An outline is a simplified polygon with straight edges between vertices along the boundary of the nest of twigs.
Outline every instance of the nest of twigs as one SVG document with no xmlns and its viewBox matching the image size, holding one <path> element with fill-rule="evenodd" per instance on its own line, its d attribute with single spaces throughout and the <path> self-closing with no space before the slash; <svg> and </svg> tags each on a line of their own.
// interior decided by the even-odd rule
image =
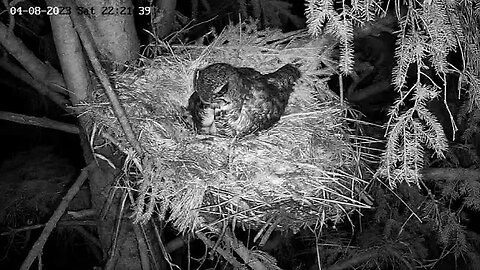
<svg viewBox="0 0 480 270">
<path fill-rule="evenodd" d="M 112 75 L 116 92 L 146 154 L 142 157 L 136 155 L 126 140 L 103 91 L 99 89 L 94 100 L 85 106 L 106 138 L 127 154 L 124 169 L 135 180 L 125 181 L 120 184 L 139 190 L 135 210 L 137 221 L 146 221 L 156 212 L 173 223 L 178 230 L 184 232 L 229 221 L 234 221 L 245 226 L 258 228 L 274 224 L 280 229 L 298 229 L 303 226 L 322 224 L 327 220 L 337 221 L 351 210 L 368 206 L 356 199 L 364 184 L 355 174 L 361 163 L 360 153 L 349 135 L 342 109 L 331 98 L 326 81 L 332 70 L 329 65 L 333 42 L 326 37 L 311 40 L 304 32 L 284 34 L 278 31 L 257 31 L 247 25 L 229 27 L 209 46 L 185 46 L 179 47 L 163 46 L 168 52 L 151 60 L 144 60 L 142 67 L 136 67 L 125 73 Z M 302 77 L 296 85 L 285 114 L 275 126 L 257 134 L 238 139 L 196 135 L 184 121 L 185 106 L 192 91 L 193 76 L 194 70 L 216 62 L 225 62 L 236 66 L 252 67 L 263 73 L 271 72 L 288 63 L 301 64 Z M 149 48 L 150 53 L 157 51 Z"/>
</svg>

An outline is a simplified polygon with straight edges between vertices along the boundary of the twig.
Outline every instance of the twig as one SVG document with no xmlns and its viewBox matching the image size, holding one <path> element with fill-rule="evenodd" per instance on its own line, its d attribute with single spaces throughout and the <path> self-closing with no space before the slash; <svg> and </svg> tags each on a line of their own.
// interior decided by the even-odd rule
<svg viewBox="0 0 480 270">
<path fill-rule="evenodd" d="M 47 87 L 45 83 L 33 77 L 27 71 L 11 61 L 7 57 L 3 57 L 0 61 L 0 67 L 9 73 L 16 78 L 19 79 L 27 84 L 41 94 L 46 96 L 52 100 L 56 104 L 61 108 L 66 109 L 67 104 L 70 104 L 62 94 L 67 92 L 55 91 L 64 88 L 58 87 Z"/>
<path fill-rule="evenodd" d="M 69 211 L 66 213 L 74 219 L 84 219 L 85 217 L 96 216 L 97 214 L 97 213 L 96 209 L 82 209 L 84 210 L 74 211 Z"/>
<path fill-rule="evenodd" d="M 57 223 L 57 227 L 64 226 L 96 226 L 98 225 L 96 221 L 89 220 L 79 221 L 73 221 L 67 220 L 65 221 L 60 221 Z M 35 225 L 27 226 L 19 228 L 11 229 L 10 229 L 6 232 L 1 233 L 0 236 L 3 236 L 15 234 L 20 232 L 38 229 L 45 227 L 48 224 L 37 224 Z"/>
<path fill-rule="evenodd" d="M 443 85 L 444 89 L 443 98 L 443 102 L 450 118 L 450 121 L 452 129 L 452 141 L 454 141 L 456 136 L 456 133 L 458 130 L 457 126 L 456 126 L 454 117 L 448 105 L 447 100 L 447 84 L 446 73 L 443 73 Z"/>
<path fill-rule="evenodd" d="M 347 99 L 348 99 L 352 102 L 360 102 L 368 99 L 388 91 L 390 87 L 390 84 L 388 80 L 384 80 L 377 82 L 366 87 L 360 90 L 358 90 L 354 92 L 348 93 Z M 352 86 L 356 87 L 356 85 L 352 83 Z"/>
<path fill-rule="evenodd" d="M 26 1 L 27 0 L 15 0 L 11 2 L 10 5 L 10 6 L 14 6 L 18 4 L 19 3 Z"/>
<path fill-rule="evenodd" d="M 216 247 L 216 252 L 219 254 L 226 260 L 236 269 L 247 270 L 248 268 L 240 263 L 236 259 L 233 255 L 221 248 Z M 215 244 L 215 243 L 207 238 L 206 235 L 201 232 L 197 232 L 196 234 L 198 238 L 204 242 L 208 247 L 213 248 Z"/>
<path fill-rule="evenodd" d="M 424 180 L 431 181 L 431 180 L 435 181 L 439 180 L 454 181 L 462 180 L 475 181 L 480 182 L 480 171 L 476 170 L 460 168 L 431 168 L 429 169 L 425 169 L 420 172 Z"/>
<path fill-rule="evenodd" d="M 150 270 L 150 266 L 147 245 L 139 224 L 132 224 L 134 232 L 136 236 L 138 244 L 138 248 L 140 256 L 142 270 Z"/>
<path fill-rule="evenodd" d="M 10 112 L 0 111 L 0 119 L 9 121 L 22 124 L 42 127 L 52 129 L 63 131 L 69 133 L 75 134 L 79 134 L 79 129 L 77 126 L 70 124 L 54 120 L 49 119 L 45 117 L 36 117 L 19 114 Z"/>
<path fill-rule="evenodd" d="M 150 270 L 149 251 L 148 253 L 147 240 L 142 225 L 133 223 L 132 225 L 138 244 L 138 249 L 142 266 L 142 270 Z M 126 190 L 126 193 L 130 200 L 130 203 L 133 205 L 135 202 L 133 194 L 131 190 Z M 152 253 L 152 260 L 154 260 L 154 257 Z"/>
<path fill-rule="evenodd" d="M 105 92 L 113 108 L 114 113 L 118 120 L 126 137 L 130 144 L 140 156 L 143 155 L 143 150 L 134 133 L 128 119 L 124 109 L 121 104 L 110 82 L 107 74 L 96 56 L 96 51 L 94 47 L 91 35 L 87 30 L 88 28 L 83 18 L 79 16 L 76 12 L 72 12 L 70 16 L 77 32 L 83 45 L 94 70 L 100 82 L 105 90 Z M 73 0 L 69 0 L 70 5 L 75 9 L 77 6 Z"/>
<path fill-rule="evenodd" d="M 369 252 L 359 255 L 358 255 L 352 258 L 342 262 L 334 265 L 327 268 L 327 270 L 336 270 L 351 269 L 355 267 L 357 265 L 364 262 L 376 257 L 380 255 L 376 252 Z"/>
<path fill-rule="evenodd" d="M 140 227 L 147 246 L 148 251 L 149 251 L 151 256 L 150 258 L 155 270 L 160 270 L 160 266 L 156 256 L 153 254 L 158 254 L 154 248 L 152 241 L 154 239 L 152 239 L 149 237 L 148 237 L 147 233 L 152 231 L 147 231 L 147 229 L 144 225 L 140 225 L 142 226 Z"/>
<path fill-rule="evenodd" d="M 182 236 L 177 236 L 177 237 L 169 241 L 165 246 L 165 251 L 168 253 L 172 253 L 177 250 L 185 246 L 186 242 L 183 238 Z"/>
<path fill-rule="evenodd" d="M 114 269 L 116 251 L 117 247 L 118 238 L 121 226 L 123 219 L 123 214 L 126 201 L 128 193 L 125 190 L 122 196 L 119 208 L 119 212 L 115 228 L 115 232 L 113 236 L 113 238 L 111 242 L 112 243 L 109 252 L 109 257 L 105 265 L 105 270 L 110 270 Z"/>
<path fill-rule="evenodd" d="M 43 85 L 41 81 L 38 80 L 28 73 L 28 71 L 11 59 L 8 54 L 3 54 L 0 58 L 0 67 L 11 74 L 12 76 L 17 78 L 21 80 L 33 88 L 35 88 L 40 94 L 46 95 L 46 92 L 56 90 L 56 88 L 50 90 L 46 85 Z M 57 93 L 64 94 L 68 94 L 67 90 Z M 42 84 L 41 87 L 40 88 L 40 84 Z"/>
<path fill-rule="evenodd" d="M 224 220 L 223 223 L 222 230 L 219 236 L 217 241 L 216 241 L 214 246 L 210 248 L 212 249 L 211 253 L 214 253 L 216 250 L 218 246 L 219 246 L 223 239 L 223 237 L 227 229 L 228 225 L 226 220 Z"/>
<path fill-rule="evenodd" d="M 398 198 L 398 200 L 404 204 L 406 208 L 408 208 L 411 212 L 417 219 L 420 223 L 423 223 L 422 219 L 420 217 L 405 201 L 393 190 L 392 189 L 389 185 L 385 184 L 383 181 L 379 181 L 385 188 L 391 192 L 392 192 L 393 195 Z"/>
<path fill-rule="evenodd" d="M 343 77 L 343 76 L 340 72 L 339 74 L 338 80 L 339 82 L 339 86 L 340 90 L 339 88 L 340 94 L 340 104 L 343 108 L 344 98 L 345 98 L 344 95 Z"/>
<path fill-rule="evenodd" d="M 270 225 L 265 234 L 263 235 L 261 240 L 259 244 L 260 247 L 263 247 L 269 239 L 274 230 L 275 230 L 280 222 L 282 222 L 282 218 L 277 218 L 275 222 L 274 223 Z"/>
<path fill-rule="evenodd" d="M 82 227 L 80 226 L 74 226 L 73 229 L 83 236 L 86 240 L 88 240 L 96 246 L 101 249 L 102 247 L 102 246 L 98 238 L 93 235 Z"/>
<path fill-rule="evenodd" d="M 92 163 L 85 167 L 79 176 L 63 198 L 61 202 L 47 223 L 39 238 L 34 244 L 29 252 L 20 269 L 21 270 L 28 270 L 35 259 L 41 253 L 46 242 L 49 236 L 53 230 L 67 208 L 70 202 L 78 192 L 85 181 L 88 177 L 88 172 L 96 163 Z"/>
<path fill-rule="evenodd" d="M 164 257 L 165 261 L 166 262 L 168 263 L 171 269 L 175 268 L 180 270 L 180 268 L 176 265 L 171 262 L 171 257 L 169 253 L 167 251 L 164 244 L 163 245 L 163 241 L 161 237 L 159 229 L 158 230 L 157 226 L 153 220 L 152 221 L 152 225 L 154 229 L 156 238 L 157 238 L 158 243 Z"/>
<path fill-rule="evenodd" d="M 101 253 L 102 248 L 101 244 L 98 238 L 93 235 L 88 231 L 82 227 L 80 226 L 74 226 L 73 229 L 79 233 L 84 239 L 89 240 L 85 243 L 90 246 L 91 250 L 91 251 L 97 260 L 98 262 L 102 261 L 102 251 Z"/>
<path fill-rule="evenodd" d="M 0 23 L 0 42 L 3 46 L 27 71 L 32 77 L 49 87 L 58 87 L 65 88 L 65 83 L 61 74 L 57 70 L 46 64 L 36 57 L 34 53 L 26 47 L 22 40 L 17 37 L 8 31 L 8 28 L 2 23 Z"/>
<path fill-rule="evenodd" d="M 43 254 L 39 254 L 38 257 L 38 265 L 37 269 L 40 270 L 44 269 L 43 268 L 43 264 L 42 257 L 41 255 Z"/>
<path fill-rule="evenodd" d="M 13 33 L 13 32 L 15 25 L 15 20 L 14 15 L 13 15 L 9 12 L 8 11 L 9 17 L 9 26 L 8 24 L 9 33 Z M 3 3 L 7 11 L 8 10 L 9 10 L 11 6 L 9 5 L 8 0 L 2 0 Z"/>
<path fill-rule="evenodd" d="M 251 255 L 251 251 L 240 242 L 238 241 L 230 230 L 228 230 L 225 234 L 224 236 L 225 242 L 229 243 L 229 244 L 238 256 L 250 267 L 255 270 L 267 270 L 267 267 L 261 262 L 256 258 Z"/>
</svg>

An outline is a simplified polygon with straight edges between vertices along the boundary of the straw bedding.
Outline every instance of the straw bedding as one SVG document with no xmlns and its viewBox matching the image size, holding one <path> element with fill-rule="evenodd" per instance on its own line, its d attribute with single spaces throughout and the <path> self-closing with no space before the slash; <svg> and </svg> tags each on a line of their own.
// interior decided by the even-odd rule
<svg viewBox="0 0 480 270">
<path fill-rule="evenodd" d="M 144 59 L 141 65 L 130 69 L 126 72 L 112 75 L 117 94 L 125 109 L 139 141 L 147 153 L 142 157 L 137 156 L 127 142 L 102 90 L 97 91 L 93 100 L 85 107 L 110 142 L 114 144 L 128 156 L 123 167 L 128 177 L 120 185 L 138 190 L 135 212 L 136 221 L 147 221 L 155 212 L 172 223 L 179 231 L 184 232 L 232 221 L 247 227 L 258 228 L 274 224 L 281 230 L 294 229 L 323 223 L 329 220 L 338 221 L 351 210 L 369 206 L 357 200 L 358 192 L 366 185 L 355 175 L 362 161 L 362 156 L 352 141 L 343 117 L 344 111 L 335 103 L 325 82 L 332 69 L 328 69 L 333 42 L 328 38 L 324 37 L 313 40 L 301 33 L 287 34 L 272 30 L 258 31 L 245 25 L 228 27 L 210 46 L 165 47 L 169 51 L 150 60 Z M 184 120 L 185 107 L 192 90 L 194 70 L 216 62 L 224 62 L 239 67 L 252 67 L 263 73 L 271 72 L 288 63 L 301 64 L 302 77 L 296 85 L 285 114 L 277 124 L 268 130 L 239 139 L 225 138 L 207 135 L 196 135 Z"/>
</svg>

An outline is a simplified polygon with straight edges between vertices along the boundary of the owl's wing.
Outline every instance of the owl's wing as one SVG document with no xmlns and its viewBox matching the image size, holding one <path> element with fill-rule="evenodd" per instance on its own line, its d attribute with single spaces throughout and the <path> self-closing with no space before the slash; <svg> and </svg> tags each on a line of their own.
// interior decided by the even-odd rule
<svg viewBox="0 0 480 270">
<path fill-rule="evenodd" d="M 239 104 L 239 106 L 236 106 L 237 112 L 234 118 L 230 118 L 230 125 L 233 126 L 239 135 L 245 135 L 267 128 L 271 126 L 272 110 L 274 109 L 272 106 L 271 97 L 268 84 L 260 77 L 252 80 L 243 81 L 243 87 L 248 90 Z"/>
<path fill-rule="evenodd" d="M 249 132 L 253 132 L 269 128 L 279 121 L 282 115 L 284 114 L 293 85 L 291 84 L 285 84 L 277 81 L 275 85 L 269 82 L 274 78 L 270 77 L 264 77 L 261 79 L 257 80 L 251 85 L 249 98 L 244 101 L 242 115 L 245 115 L 244 118 L 248 118 L 250 122 Z"/>
<path fill-rule="evenodd" d="M 220 133 L 229 136 L 242 136 L 271 127 L 274 124 L 279 120 L 285 109 L 286 103 L 281 97 L 282 90 L 274 84 L 269 83 L 267 79 L 276 79 L 278 76 L 265 77 L 259 73 L 252 69 L 241 68 L 235 75 L 228 78 L 228 89 L 221 99 L 222 105 L 216 113 L 216 117 L 215 121 Z"/>
</svg>

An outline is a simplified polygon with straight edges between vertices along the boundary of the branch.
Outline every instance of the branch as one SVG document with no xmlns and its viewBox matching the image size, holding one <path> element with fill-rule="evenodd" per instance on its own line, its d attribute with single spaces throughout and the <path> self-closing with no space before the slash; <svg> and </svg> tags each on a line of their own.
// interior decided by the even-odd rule
<svg viewBox="0 0 480 270">
<path fill-rule="evenodd" d="M 85 181 L 88 177 L 88 172 L 96 163 L 92 163 L 85 167 L 79 176 L 63 198 L 61 202 L 47 223 L 39 238 L 34 244 L 29 252 L 20 269 L 21 270 L 28 270 L 34 261 L 36 257 L 40 256 L 42 252 L 44 246 L 49 236 L 62 216 L 66 210 L 70 202 L 78 192 Z"/>
<path fill-rule="evenodd" d="M 15 20 L 14 15 L 12 15 L 9 11 L 9 25 L 8 29 L 10 33 L 14 33 L 13 32 L 15 25 Z M 7 11 L 10 7 L 14 7 L 9 5 L 8 0 L 2 0 L 3 3 Z"/>
<path fill-rule="evenodd" d="M 148 253 L 148 250 L 144 235 L 141 226 L 138 224 L 132 224 L 134 232 L 136 236 L 138 244 L 138 249 L 140 257 L 141 263 L 141 269 L 144 270 L 150 270 L 150 265 Z"/>
<path fill-rule="evenodd" d="M 218 253 L 219 254 L 235 268 L 233 269 L 247 270 L 247 267 L 243 265 L 239 262 L 237 260 L 234 256 L 227 251 L 221 248 L 217 247 L 214 251 Z M 196 232 L 196 236 L 205 243 L 205 245 L 211 248 L 215 247 L 215 243 L 208 239 L 208 237 L 204 234 L 200 232 Z"/>
<path fill-rule="evenodd" d="M 349 93 L 349 101 L 354 102 L 360 102 L 373 97 L 374 96 L 380 95 L 385 92 L 390 88 L 390 83 L 386 80 L 384 80 L 370 85 L 362 89 L 357 89 L 356 91 L 352 91 L 355 89 L 350 89 L 348 90 L 352 93 Z"/>
<path fill-rule="evenodd" d="M 74 28 L 70 17 L 64 16 L 50 16 L 50 22 L 52 30 L 53 38 L 65 81 L 67 88 L 68 94 L 73 105 L 77 105 L 83 101 L 87 100 L 89 95 L 94 87 L 93 78 L 91 78 L 82 46 L 77 33 Z M 47 6 L 66 6 L 63 0 L 45 0 Z M 86 117 L 82 117 L 82 110 L 76 106 L 74 108 L 76 114 L 80 114 L 79 121 L 82 122 Z M 85 125 L 86 130 L 89 125 Z M 74 9 L 74 7 L 67 6 L 70 8 Z"/>
<path fill-rule="evenodd" d="M 74 221 L 68 220 L 64 220 L 66 221 L 60 221 L 57 223 L 57 227 L 62 226 L 96 226 L 98 225 L 96 221 L 88 220 L 79 221 L 73 220 Z M 38 229 L 45 227 L 48 224 L 37 224 L 35 225 L 27 226 L 19 228 L 14 229 L 10 229 L 7 231 L 0 234 L 0 236 L 12 235 L 20 232 Z"/>
<path fill-rule="evenodd" d="M 80 219 L 91 216 L 95 216 L 97 215 L 97 211 L 95 209 L 91 209 L 85 209 L 77 211 L 68 211 L 67 214 L 73 218 L 76 219 Z"/>
<path fill-rule="evenodd" d="M 127 196 L 127 192 L 124 191 L 124 192 L 121 199 L 118 212 L 118 217 L 115 226 L 115 230 L 112 241 L 109 251 L 108 258 L 104 268 L 106 270 L 113 270 L 115 266 L 115 260 L 119 235 L 120 234 L 121 226 L 123 221 L 123 217 Z"/>
<path fill-rule="evenodd" d="M 60 92 L 52 91 L 52 89 L 48 88 L 45 84 L 31 76 L 27 71 L 17 65 L 13 63 L 6 57 L 2 57 L 0 61 L 0 68 L 1 68 L 8 72 L 13 76 L 19 79 L 24 82 L 37 91 L 41 94 L 46 96 L 49 98 L 61 108 L 65 109 L 67 104 L 70 104 L 67 100 Z"/>
<path fill-rule="evenodd" d="M 101 244 L 98 238 L 88 231 L 82 227 L 80 226 L 74 226 L 73 229 L 78 233 L 84 238 L 84 239 L 89 240 L 85 243 L 91 247 L 91 251 L 99 263 L 103 259 L 102 252 L 101 253 L 102 248 Z M 90 245 L 88 244 L 91 243 Z"/>
<path fill-rule="evenodd" d="M 126 113 L 112 87 L 107 74 L 96 56 L 96 51 L 94 47 L 94 43 L 83 18 L 79 16 L 76 12 L 72 12 L 70 16 L 77 32 L 83 45 L 94 70 L 100 82 L 105 90 L 105 92 L 113 108 L 114 113 L 118 120 L 126 137 L 130 144 L 140 156 L 143 154 L 143 150 L 134 133 L 127 117 Z M 73 0 L 68 0 L 68 4 L 76 9 L 76 5 Z"/>
<path fill-rule="evenodd" d="M 431 168 L 422 170 L 422 176 L 424 180 L 431 181 L 439 180 L 454 181 L 468 180 L 469 181 L 480 181 L 480 171 L 476 170 L 460 168 Z"/>
<path fill-rule="evenodd" d="M 229 243 L 229 244 L 238 256 L 250 267 L 255 270 L 266 270 L 267 268 L 263 263 L 258 260 L 258 259 L 251 255 L 251 251 L 240 242 L 236 239 L 232 232 L 229 231 L 224 234 L 225 242 Z"/>
<path fill-rule="evenodd" d="M 356 265 L 357 265 L 364 262 L 376 257 L 380 255 L 376 252 L 368 252 L 370 253 L 365 253 L 354 257 L 345 261 L 338 263 L 327 268 L 327 270 L 337 270 L 350 269 L 354 269 Z"/>
<path fill-rule="evenodd" d="M 157 224 L 151 218 L 151 223 L 154 230 L 155 234 L 154 234 L 162 253 L 164 259 L 163 261 L 169 264 L 171 270 L 172 269 L 181 269 L 176 265 L 171 262 L 171 259 L 172 261 L 170 254 L 166 251 L 165 246 L 163 243 L 163 240 L 160 234 L 160 230 L 158 228 Z M 166 265 L 165 267 L 160 268 L 162 269 L 166 269 Z M 162 263 L 162 267 L 164 264 L 165 263 Z"/>
<path fill-rule="evenodd" d="M 0 42 L 3 46 L 27 71 L 32 77 L 49 87 L 56 88 L 65 89 L 65 83 L 61 74 L 51 66 L 44 63 L 34 55 L 34 53 L 28 49 L 22 41 L 11 32 L 8 29 L 3 23 L 0 23 Z"/>
<path fill-rule="evenodd" d="M 102 248 L 101 244 L 98 238 L 88 231 L 81 226 L 75 226 L 72 228 L 84 237 L 84 239 L 85 239 L 89 241 L 101 250 Z"/>
<path fill-rule="evenodd" d="M 79 134 L 79 129 L 77 126 L 70 124 L 54 120 L 49 119 L 45 117 L 36 117 L 19 114 L 8 112 L 0 111 L 0 119 L 3 120 L 14 122 L 27 125 L 39 126 L 40 127 L 58 130 L 74 134 Z"/>
<path fill-rule="evenodd" d="M 181 248 L 184 246 L 185 246 L 186 242 L 181 236 L 177 236 L 177 237 L 171 240 L 165 245 L 165 249 L 167 253 L 172 253 Z"/>
</svg>

